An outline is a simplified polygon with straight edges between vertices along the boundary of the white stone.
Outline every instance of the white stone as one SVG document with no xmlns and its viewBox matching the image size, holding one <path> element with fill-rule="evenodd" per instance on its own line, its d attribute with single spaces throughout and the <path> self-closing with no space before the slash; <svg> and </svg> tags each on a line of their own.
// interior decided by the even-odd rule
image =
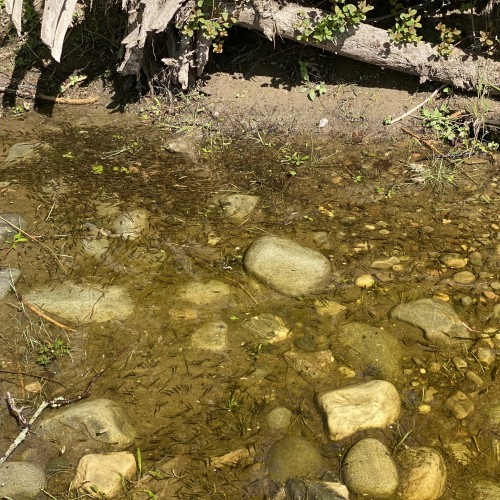
<svg viewBox="0 0 500 500">
<path fill-rule="evenodd" d="M 392 383 L 381 380 L 375 380 L 367 382 L 348 386 L 322 394 L 318 399 L 318 403 L 326 418 L 330 439 L 335 441 L 343 439 L 361 430 L 373 428 L 384 428 L 393 423 L 399 417 L 401 405 L 399 394 Z"/>
<path fill-rule="evenodd" d="M 375 285 L 375 280 L 371 275 L 367 274 L 364 274 L 355 279 L 355 285 L 359 287 L 360 288 L 370 288 Z"/>
<path fill-rule="evenodd" d="M 400 485 L 398 493 L 398 497 L 402 500 L 435 500 L 441 497 L 444 492 L 446 485 L 447 474 L 445 461 L 439 452 L 431 448 L 421 447 L 404 449 L 398 456 L 398 461 L 400 465 Z"/>
<path fill-rule="evenodd" d="M 108 454 L 92 454 L 84 455 L 79 462 L 71 486 L 72 489 L 77 490 L 82 494 L 86 493 L 93 497 L 101 498 L 101 494 L 107 498 L 113 498 L 124 494 L 123 487 L 123 478 L 128 479 L 132 479 L 136 472 L 136 461 L 134 455 L 129 452 L 116 452 Z"/>
<path fill-rule="evenodd" d="M 441 346 L 450 346 L 461 343 L 467 339 L 472 339 L 474 335 L 457 315 L 449 303 L 434 299 L 423 299 L 413 302 L 400 304 L 393 309 L 391 313 L 392 317 L 401 321 L 407 322 L 424 330 L 426 339 Z"/>
<path fill-rule="evenodd" d="M 400 264 L 400 259 L 397 257 L 393 256 L 386 259 L 382 259 L 378 260 L 372 262 L 371 267 L 375 269 L 382 269 L 387 270 L 391 269 L 394 265 L 396 265 Z"/>
</svg>

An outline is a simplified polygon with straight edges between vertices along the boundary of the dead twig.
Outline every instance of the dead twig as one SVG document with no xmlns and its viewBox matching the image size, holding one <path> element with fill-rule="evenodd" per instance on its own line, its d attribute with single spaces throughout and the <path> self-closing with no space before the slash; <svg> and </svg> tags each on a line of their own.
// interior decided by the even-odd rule
<svg viewBox="0 0 500 500">
<path fill-rule="evenodd" d="M 4 464 L 13 452 L 25 439 L 31 427 L 43 411 L 48 407 L 53 408 L 57 408 L 75 403 L 81 400 L 89 397 L 91 390 L 96 382 L 114 363 L 118 358 L 128 347 L 126 346 L 117 353 L 103 369 L 96 373 L 89 382 L 84 390 L 80 395 L 73 398 L 69 398 L 57 397 L 49 401 L 43 401 L 39 406 L 29 421 L 22 414 L 24 407 L 18 408 L 15 403 L 9 392 L 7 394 L 6 401 L 9 412 L 16 420 L 21 427 L 21 431 L 6 452 L 0 459 L 0 467 Z"/>
<path fill-rule="evenodd" d="M 439 87 L 423 101 L 416 106 L 411 109 L 407 112 L 400 116 L 394 119 L 387 123 L 387 125 L 391 125 L 401 120 L 410 115 L 417 110 L 422 107 L 429 101 L 437 95 L 442 89 L 446 87 L 446 84 L 444 84 Z"/>
<path fill-rule="evenodd" d="M 443 153 L 436 148 L 430 143 L 424 139 L 421 138 L 412 132 L 404 128 L 401 129 L 401 130 L 411 136 L 415 138 L 420 144 L 424 145 L 430 149 L 436 154 L 438 155 L 442 155 Z"/>
<path fill-rule="evenodd" d="M 23 305 L 24 305 L 30 310 L 37 315 L 48 322 L 62 329 L 72 332 L 76 332 L 77 330 L 70 327 L 52 318 L 45 313 L 41 311 L 33 305 L 27 300 L 24 297 L 20 296 L 19 299 Z"/>
<path fill-rule="evenodd" d="M 64 274 L 68 274 L 63 264 L 52 249 L 36 238 L 22 229 L 17 226 L 8 220 L 1 216 L 0 215 L 0 220 L 12 227 L 12 228 L 43 247 L 45 249 L 52 255 L 64 273 Z"/>
</svg>

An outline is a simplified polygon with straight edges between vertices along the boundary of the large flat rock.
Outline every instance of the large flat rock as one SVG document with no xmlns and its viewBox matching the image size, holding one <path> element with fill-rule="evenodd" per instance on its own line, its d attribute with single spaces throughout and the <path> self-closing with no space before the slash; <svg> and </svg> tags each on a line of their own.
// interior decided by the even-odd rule
<svg viewBox="0 0 500 500">
<path fill-rule="evenodd" d="M 133 309 L 132 299 L 126 290 L 117 286 L 110 286 L 103 290 L 89 286 L 83 286 L 71 283 L 65 283 L 58 285 L 34 290 L 26 294 L 25 298 L 32 304 L 44 310 L 49 313 L 60 317 L 71 322 L 79 323 L 102 322 L 124 319 L 132 313 Z"/>
</svg>

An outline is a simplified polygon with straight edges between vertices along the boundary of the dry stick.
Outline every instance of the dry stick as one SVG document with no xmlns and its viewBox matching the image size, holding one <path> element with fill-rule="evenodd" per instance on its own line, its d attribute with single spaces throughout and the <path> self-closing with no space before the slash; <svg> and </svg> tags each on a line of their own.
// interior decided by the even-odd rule
<svg viewBox="0 0 500 500">
<path fill-rule="evenodd" d="M 52 318 L 43 312 L 38 309 L 28 301 L 24 297 L 20 296 L 19 299 L 23 305 L 25 305 L 30 310 L 37 315 L 48 322 L 62 329 L 67 330 L 71 332 L 76 332 L 77 330 L 70 327 Z"/>
<path fill-rule="evenodd" d="M 62 97 L 50 96 L 40 93 L 33 93 L 25 91 L 20 90 L 10 89 L 6 87 L 0 87 L 0 93 L 9 93 L 21 98 L 26 99 L 36 100 L 56 103 L 60 104 L 77 105 L 93 104 L 99 101 L 99 96 L 91 96 L 84 98 L 70 98 Z"/>
<path fill-rule="evenodd" d="M 53 250 L 42 242 L 33 236 L 6 219 L 0 215 L 0 220 L 7 224 L 17 231 L 43 247 L 52 255 L 65 274 L 68 274 L 64 266 Z"/>
<path fill-rule="evenodd" d="M 401 120 L 410 115 L 415 111 L 422 107 L 423 106 L 430 100 L 438 94 L 442 89 L 446 87 L 446 85 L 442 85 L 439 87 L 430 95 L 422 102 L 410 110 L 399 117 L 392 120 L 387 125 L 391 125 Z"/>
<path fill-rule="evenodd" d="M 43 401 L 39 406 L 28 423 L 22 413 L 23 408 L 18 409 L 9 393 L 8 392 L 6 400 L 9 411 L 23 428 L 4 455 L 0 459 L 0 468 L 13 452 L 25 439 L 32 425 L 44 410 L 46 407 L 56 408 L 72 404 L 89 397 L 92 388 L 96 382 L 112 365 L 118 358 L 129 346 L 125 346 L 111 359 L 109 363 L 92 378 L 83 392 L 78 396 L 74 398 L 67 398 L 57 397 L 49 401 Z"/>
<path fill-rule="evenodd" d="M 410 135 L 416 139 L 419 143 L 424 145 L 431 149 L 434 153 L 438 155 L 442 155 L 442 153 L 430 143 L 424 139 L 421 138 L 412 132 L 404 128 L 400 129 L 409 135 Z"/>
<path fill-rule="evenodd" d="M 27 372 L 23 372 L 7 370 L 0 369 L 0 373 L 3 373 L 17 375 L 21 373 L 23 375 L 28 377 L 35 378 L 41 380 L 45 382 L 52 383 L 59 385 L 65 388 L 64 384 L 54 380 L 48 379 L 46 377 L 33 374 Z"/>
</svg>

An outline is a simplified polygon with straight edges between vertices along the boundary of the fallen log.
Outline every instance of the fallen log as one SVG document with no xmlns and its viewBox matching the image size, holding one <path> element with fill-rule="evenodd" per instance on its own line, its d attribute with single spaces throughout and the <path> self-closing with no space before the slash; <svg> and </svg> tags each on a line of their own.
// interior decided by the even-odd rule
<svg viewBox="0 0 500 500">
<path fill-rule="evenodd" d="M 416 44 L 402 44 L 396 45 L 392 43 L 386 30 L 378 28 L 363 23 L 353 27 L 348 28 L 344 34 L 338 33 L 335 41 L 326 41 L 319 43 L 312 41 L 301 41 L 300 43 L 312 46 L 356 60 L 419 77 L 421 82 L 435 81 L 452 85 L 461 90 L 476 90 L 480 84 L 486 85 L 492 94 L 500 94 L 500 62 L 478 55 L 470 55 L 457 48 L 447 57 L 440 56 L 435 45 L 424 42 Z M 273 0 L 266 0 L 263 4 L 253 3 L 246 3 L 241 7 L 228 7 L 232 15 L 237 18 L 237 25 L 262 32 L 269 38 L 280 37 L 297 41 L 297 36 L 301 34 L 300 27 L 304 19 L 314 20 L 329 13 L 316 8 L 306 8 L 295 4 L 281 5 Z"/>
</svg>

